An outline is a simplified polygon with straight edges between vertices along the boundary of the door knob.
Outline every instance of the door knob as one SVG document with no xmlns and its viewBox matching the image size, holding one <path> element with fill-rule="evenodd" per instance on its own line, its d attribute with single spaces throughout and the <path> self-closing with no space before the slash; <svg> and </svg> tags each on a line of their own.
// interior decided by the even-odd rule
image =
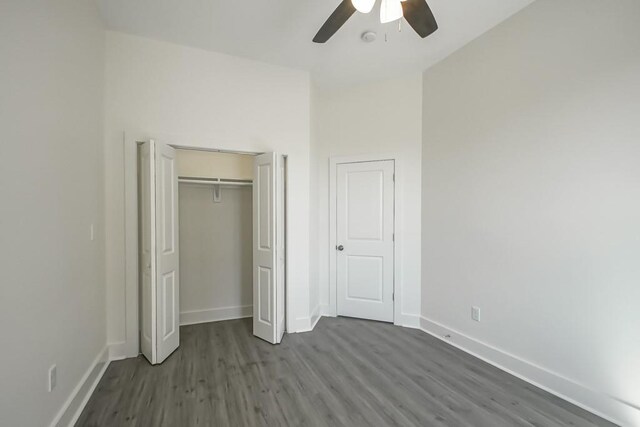
<svg viewBox="0 0 640 427">
<path fill-rule="evenodd" d="M 340 245 L 335 248 L 339 251 L 343 251 L 344 250 L 344 246 L 342 245 Z"/>
</svg>

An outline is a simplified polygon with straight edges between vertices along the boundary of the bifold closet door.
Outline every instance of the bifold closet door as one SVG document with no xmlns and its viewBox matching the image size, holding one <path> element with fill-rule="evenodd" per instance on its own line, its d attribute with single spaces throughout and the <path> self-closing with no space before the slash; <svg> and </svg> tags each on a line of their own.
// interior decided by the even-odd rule
<svg viewBox="0 0 640 427">
<path fill-rule="evenodd" d="M 166 144 L 151 140 L 142 144 L 140 151 L 140 225 L 141 279 L 140 306 L 141 352 L 153 364 L 162 363 L 179 345 L 179 288 L 178 181 L 175 150 Z"/>
<path fill-rule="evenodd" d="M 140 300 L 139 308 L 140 330 L 140 351 L 151 363 L 155 363 L 155 336 L 156 332 L 155 315 L 155 273 L 156 267 L 155 248 L 155 145 L 151 142 L 146 142 L 139 147 L 139 206 L 140 228 L 139 236 L 140 264 L 140 290 L 139 294 Z"/>
<path fill-rule="evenodd" d="M 253 247 L 253 331 L 254 335 L 273 344 L 280 343 L 284 332 L 284 254 L 280 255 L 284 250 L 284 187 L 283 158 L 272 152 L 256 156 L 254 166 L 253 203 Z"/>
</svg>

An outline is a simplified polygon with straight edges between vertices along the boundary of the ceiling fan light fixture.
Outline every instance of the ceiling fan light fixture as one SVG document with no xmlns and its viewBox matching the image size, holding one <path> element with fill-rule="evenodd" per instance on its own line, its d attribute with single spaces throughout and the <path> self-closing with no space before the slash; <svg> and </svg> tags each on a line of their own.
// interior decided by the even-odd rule
<svg viewBox="0 0 640 427">
<path fill-rule="evenodd" d="M 380 18 L 382 23 L 387 23 L 404 18 L 411 27 L 421 38 L 425 38 L 434 32 L 438 29 L 438 25 L 427 3 L 428 0 L 381 0 L 380 13 Z M 325 43 L 357 12 L 356 5 L 364 11 L 369 12 L 371 7 L 375 5 L 376 0 L 342 0 L 337 7 L 321 27 L 313 39 L 314 43 Z"/>
<path fill-rule="evenodd" d="M 353 5 L 356 9 L 358 11 L 365 14 L 371 12 L 374 6 L 375 2 L 375 0 L 351 0 Z"/>
<path fill-rule="evenodd" d="M 401 3 L 401 0 L 381 0 L 380 17 L 380 22 L 384 24 L 397 20 L 403 17 L 403 11 Z"/>
</svg>

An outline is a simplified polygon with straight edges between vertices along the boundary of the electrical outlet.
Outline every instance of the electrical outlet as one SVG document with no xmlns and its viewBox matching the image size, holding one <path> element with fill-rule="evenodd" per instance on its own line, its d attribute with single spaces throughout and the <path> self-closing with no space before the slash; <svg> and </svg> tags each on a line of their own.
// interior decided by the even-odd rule
<svg viewBox="0 0 640 427">
<path fill-rule="evenodd" d="M 57 369 L 56 365 L 52 365 L 49 369 L 48 376 L 49 381 L 48 384 L 48 391 L 51 392 L 54 390 L 57 384 Z"/>
<path fill-rule="evenodd" d="M 480 308 L 475 306 L 472 306 L 472 310 L 471 314 L 472 320 L 479 322 L 480 322 Z"/>
</svg>

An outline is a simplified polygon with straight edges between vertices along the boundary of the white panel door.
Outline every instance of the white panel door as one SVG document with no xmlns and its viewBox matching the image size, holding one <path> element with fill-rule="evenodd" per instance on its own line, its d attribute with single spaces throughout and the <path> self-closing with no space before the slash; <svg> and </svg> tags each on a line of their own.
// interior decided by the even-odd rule
<svg viewBox="0 0 640 427">
<path fill-rule="evenodd" d="M 156 174 L 155 184 L 156 240 L 156 345 L 157 354 L 155 363 L 162 363 L 179 345 L 179 243 L 178 200 L 178 180 L 175 150 L 168 145 L 156 142 L 155 168 Z"/>
<path fill-rule="evenodd" d="M 178 186 L 175 150 L 167 145 L 152 140 L 141 144 L 139 151 L 139 196 L 140 230 L 140 332 L 141 353 L 153 364 L 161 363 L 179 346 L 179 261 L 178 240 Z"/>
<path fill-rule="evenodd" d="M 276 153 L 266 153 L 255 157 L 254 167 L 253 200 L 253 219 L 254 223 L 253 234 L 253 331 L 254 335 L 271 343 L 276 344 L 280 342 L 282 336 L 278 328 L 279 321 L 278 316 L 279 310 L 284 310 L 284 291 L 279 289 L 284 283 L 280 269 L 282 264 L 278 261 L 279 226 L 278 213 L 281 209 L 278 197 L 279 167 L 280 162 Z"/>
<path fill-rule="evenodd" d="M 155 341 L 156 327 L 155 300 L 156 290 L 155 271 L 156 267 L 155 236 L 155 146 L 152 142 L 146 142 L 139 147 L 138 157 L 139 183 L 139 196 L 140 230 L 139 234 L 140 248 L 140 307 L 140 342 L 141 352 L 151 363 L 155 363 Z"/>
<path fill-rule="evenodd" d="M 383 161 L 337 164 L 336 237 L 337 310 L 338 315 L 390 322 L 394 319 L 394 160 Z"/>
</svg>

